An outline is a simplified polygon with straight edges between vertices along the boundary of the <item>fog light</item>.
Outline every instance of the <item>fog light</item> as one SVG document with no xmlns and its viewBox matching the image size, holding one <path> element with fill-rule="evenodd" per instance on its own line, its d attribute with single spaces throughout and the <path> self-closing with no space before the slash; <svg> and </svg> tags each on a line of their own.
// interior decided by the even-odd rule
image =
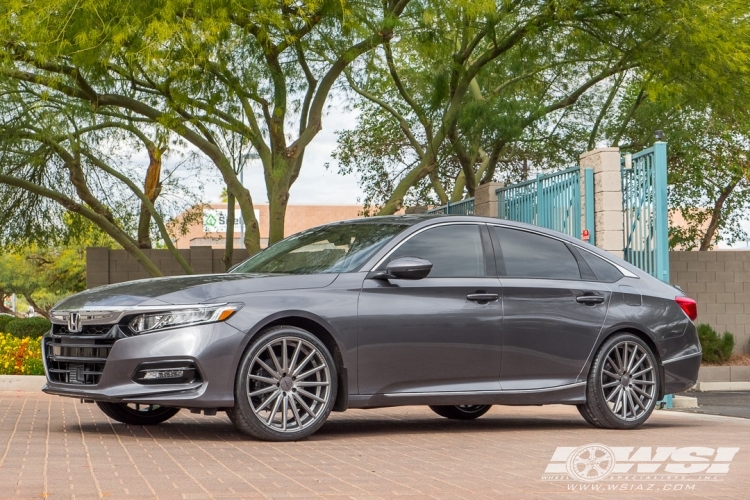
<svg viewBox="0 0 750 500">
<path fill-rule="evenodd" d="M 143 380 L 156 379 L 177 378 L 181 378 L 184 374 L 184 370 L 152 370 L 150 371 L 146 371 L 143 376 Z"/>
<path fill-rule="evenodd" d="M 187 384 L 202 380 L 194 363 L 188 360 L 166 360 L 155 362 L 145 362 L 140 364 L 135 371 L 133 377 L 134 381 L 141 384 Z"/>
</svg>

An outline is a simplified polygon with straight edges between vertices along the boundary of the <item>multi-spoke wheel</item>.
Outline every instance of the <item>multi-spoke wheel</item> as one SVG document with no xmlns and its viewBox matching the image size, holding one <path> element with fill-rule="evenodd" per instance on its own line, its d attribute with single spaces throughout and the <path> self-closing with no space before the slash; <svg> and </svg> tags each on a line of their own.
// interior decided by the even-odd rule
<svg viewBox="0 0 750 500">
<path fill-rule="evenodd" d="M 442 406 L 430 406 L 430 409 L 440 416 L 451 419 L 464 420 L 473 420 L 483 415 L 488 412 L 492 405 L 450 405 Z"/>
<path fill-rule="evenodd" d="M 590 424 L 610 428 L 633 428 L 642 424 L 651 414 L 658 398 L 660 381 L 657 361 L 649 346 L 641 339 L 631 334 L 618 334 L 607 340 L 602 346 L 597 354 L 589 374 L 586 403 L 578 406 L 580 413 Z"/>
<path fill-rule="evenodd" d="M 297 440 L 311 435 L 323 424 L 330 412 L 336 397 L 337 385 L 336 367 L 326 347 L 315 337 L 308 332 L 299 328 L 282 326 L 272 328 L 262 334 L 246 353 L 240 365 L 235 386 L 235 407 L 227 411 L 230 418 L 240 430 L 260 439 L 279 441 Z"/>
<path fill-rule="evenodd" d="M 121 423 L 136 425 L 155 425 L 163 422 L 171 418 L 179 412 L 180 408 L 165 407 L 157 405 L 130 403 L 126 404 L 122 403 L 96 402 L 97 406 L 109 417 Z"/>
</svg>

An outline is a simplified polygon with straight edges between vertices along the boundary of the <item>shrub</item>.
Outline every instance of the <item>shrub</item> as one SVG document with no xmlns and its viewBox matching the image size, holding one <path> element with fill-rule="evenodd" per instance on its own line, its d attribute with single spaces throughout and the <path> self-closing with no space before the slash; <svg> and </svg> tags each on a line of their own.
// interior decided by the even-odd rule
<svg viewBox="0 0 750 500">
<path fill-rule="evenodd" d="M 37 339 L 49 331 L 51 327 L 51 323 L 46 319 L 42 317 L 34 317 L 30 318 L 21 318 L 8 322 L 5 329 L 7 333 L 11 334 L 18 338 L 22 339 L 28 337 L 35 338 Z"/>
<path fill-rule="evenodd" d="M 38 339 L 26 338 L 21 339 L 9 334 L 4 334 L 0 333 L 0 374 L 7 375 L 44 375 L 44 371 L 41 353 L 41 344 Z"/>
<path fill-rule="evenodd" d="M 700 324 L 698 327 L 698 334 L 703 353 L 702 358 L 704 362 L 711 363 L 719 363 L 728 361 L 732 354 L 735 343 L 734 337 L 731 333 L 725 332 L 721 337 L 709 324 Z"/>
<path fill-rule="evenodd" d="M 13 320 L 18 319 L 13 316 L 7 315 L 0 315 L 0 332 L 6 332 L 6 327 L 7 323 Z"/>
</svg>

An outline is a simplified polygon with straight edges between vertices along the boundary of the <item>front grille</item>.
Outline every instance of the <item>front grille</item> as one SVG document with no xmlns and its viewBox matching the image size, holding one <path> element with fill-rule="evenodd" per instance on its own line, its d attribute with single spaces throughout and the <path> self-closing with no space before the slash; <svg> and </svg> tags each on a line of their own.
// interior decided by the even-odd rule
<svg viewBox="0 0 750 500">
<path fill-rule="evenodd" d="M 78 339 L 56 338 L 52 337 L 47 339 L 45 343 L 45 354 L 49 378 L 53 382 L 72 384 L 95 385 L 99 383 L 110 351 L 116 339 Z"/>
<path fill-rule="evenodd" d="M 84 325 L 81 332 L 70 332 L 66 325 L 54 324 L 53 327 L 53 335 L 81 335 L 102 336 L 107 334 L 112 329 L 113 325 Z"/>
</svg>

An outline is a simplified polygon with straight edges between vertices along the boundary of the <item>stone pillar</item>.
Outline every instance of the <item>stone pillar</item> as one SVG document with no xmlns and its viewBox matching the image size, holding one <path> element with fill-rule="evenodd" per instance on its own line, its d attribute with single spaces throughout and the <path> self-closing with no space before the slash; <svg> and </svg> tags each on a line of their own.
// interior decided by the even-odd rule
<svg viewBox="0 0 750 500">
<path fill-rule="evenodd" d="M 609 147 L 596 149 L 580 155 L 580 165 L 582 169 L 593 168 L 594 172 L 595 237 L 596 246 L 621 258 L 623 258 L 624 233 L 622 206 L 621 168 L 619 147 Z M 581 213 L 585 215 L 585 206 Z"/>
<path fill-rule="evenodd" d="M 489 182 L 491 183 L 481 184 L 475 189 L 474 204 L 474 214 L 477 216 L 493 217 L 498 218 L 498 202 L 497 195 L 495 191 L 500 188 L 504 187 L 504 183 L 496 182 Z"/>
</svg>

